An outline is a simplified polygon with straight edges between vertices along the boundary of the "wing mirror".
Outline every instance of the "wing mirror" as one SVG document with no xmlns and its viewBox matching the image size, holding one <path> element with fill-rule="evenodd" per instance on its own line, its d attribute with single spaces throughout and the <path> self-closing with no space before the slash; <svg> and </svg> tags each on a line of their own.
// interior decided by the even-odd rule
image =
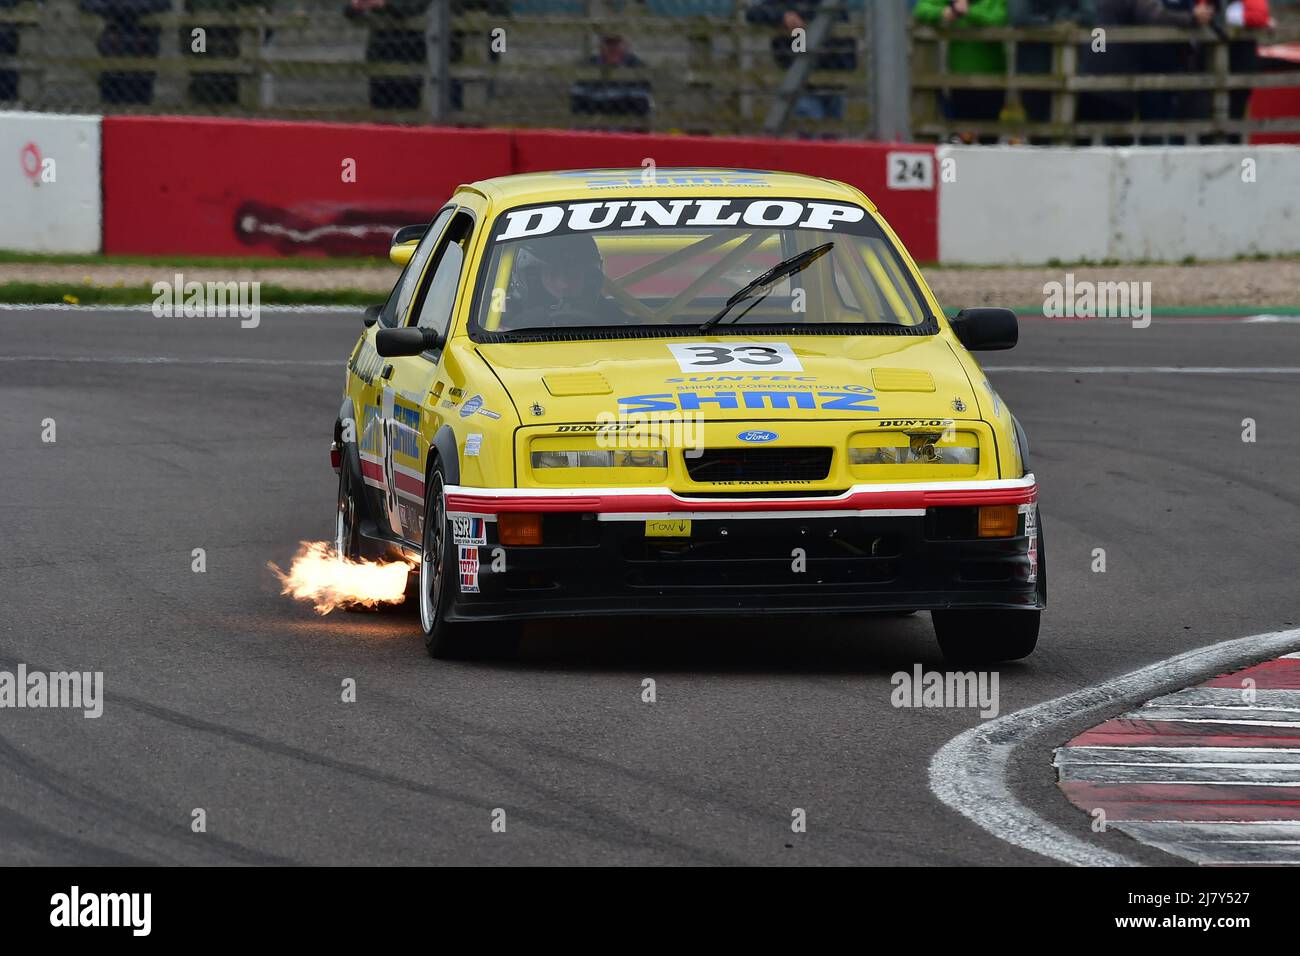
<svg viewBox="0 0 1300 956">
<path fill-rule="evenodd" d="M 442 337 L 434 330 L 415 327 L 383 329 L 376 333 L 375 346 L 379 355 L 383 357 L 391 357 L 419 355 L 424 352 L 440 348 L 442 344 Z"/>
<path fill-rule="evenodd" d="M 396 230 L 390 243 L 389 257 L 391 262 L 404 268 L 411 258 L 416 248 L 428 229 L 428 224 L 416 224 L 402 227 Z"/>
<path fill-rule="evenodd" d="M 373 326 L 378 320 L 383 307 L 382 305 L 370 305 L 364 310 L 363 317 L 363 323 L 366 328 Z"/>
<path fill-rule="evenodd" d="M 1010 309 L 990 307 L 962 309 L 955 318 L 950 320 L 950 324 L 959 341 L 970 351 L 988 351 L 1012 349 L 1018 342 L 1018 324 L 1016 314 Z"/>
</svg>

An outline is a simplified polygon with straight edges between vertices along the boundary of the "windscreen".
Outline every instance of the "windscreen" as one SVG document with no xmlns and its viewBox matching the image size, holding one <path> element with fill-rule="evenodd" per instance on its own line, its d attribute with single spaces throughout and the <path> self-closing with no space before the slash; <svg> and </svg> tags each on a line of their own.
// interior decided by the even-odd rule
<svg viewBox="0 0 1300 956">
<path fill-rule="evenodd" d="M 809 331 L 917 330 L 928 322 L 928 311 L 920 292 L 889 238 L 863 207 L 844 202 L 746 197 L 592 201 L 535 205 L 509 209 L 496 218 L 481 273 L 472 332 L 527 335 L 557 330 L 650 328 L 696 330 L 705 325 L 718 332 L 743 326 L 810 326 Z"/>
</svg>

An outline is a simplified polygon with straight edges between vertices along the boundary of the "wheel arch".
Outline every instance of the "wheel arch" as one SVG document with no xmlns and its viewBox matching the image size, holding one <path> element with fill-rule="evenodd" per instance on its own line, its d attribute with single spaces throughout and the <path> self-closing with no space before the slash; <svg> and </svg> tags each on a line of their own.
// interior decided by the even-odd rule
<svg viewBox="0 0 1300 956">
<path fill-rule="evenodd" d="M 446 484 L 459 484 L 459 456 L 455 434 L 450 425 L 443 424 L 438 430 L 430 444 L 424 471 L 427 482 L 435 461 L 441 461 L 444 469 L 444 479 Z"/>
</svg>

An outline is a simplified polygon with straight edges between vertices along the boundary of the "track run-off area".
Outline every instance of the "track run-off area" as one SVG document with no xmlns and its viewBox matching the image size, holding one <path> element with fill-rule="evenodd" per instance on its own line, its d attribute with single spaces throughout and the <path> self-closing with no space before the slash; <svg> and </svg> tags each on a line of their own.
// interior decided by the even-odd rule
<svg viewBox="0 0 1300 956">
<path fill-rule="evenodd" d="M 0 710 L 0 863 L 718 863 L 1004 864 L 1185 862 L 1110 826 L 1102 833 L 1058 788 L 1057 749 L 1102 722 L 1221 673 L 1299 650 L 1298 571 L 1300 323 L 1271 321 L 1022 322 L 1018 349 L 984 356 L 990 379 L 1027 429 L 1050 562 L 1050 601 L 1036 653 L 999 669 L 998 716 L 986 721 L 976 708 L 894 707 L 892 674 L 945 670 L 926 613 L 900 618 L 592 619 L 529 625 L 516 660 L 437 662 L 425 655 L 414 609 L 323 616 L 283 596 L 266 562 L 284 564 L 302 542 L 331 536 L 336 485 L 327 454 L 347 356 L 361 329 L 359 310 L 265 310 L 256 329 L 225 319 L 158 319 L 142 310 L 0 309 L 1 532 L 0 669 L 103 671 L 103 716 L 37 708 Z M 940 772 L 994 746 L 997 764 L 955 796 Z M 655 680 L 655 701 L 643 700 L 644 680 Z M 50 418 L 58 438 L 41 440 Z"/>
</svg>

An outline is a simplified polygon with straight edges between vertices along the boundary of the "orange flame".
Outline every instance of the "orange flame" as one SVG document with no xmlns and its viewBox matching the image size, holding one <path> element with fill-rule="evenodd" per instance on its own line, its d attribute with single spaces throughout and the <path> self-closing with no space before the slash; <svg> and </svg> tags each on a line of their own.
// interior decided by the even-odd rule
<svg viewBox="0 0 1300 956">
<path fill-rule="evenodd" d="M 384 562 L 343 559 L 336 553 L 331 542 L 309 542 L 303 541 L 286 572 L 271 561 L 267 564 L 282 584 L 282 593 L 299 600 L 311 601 L 319 614 L 325 615 L 342 606 L 375 607 L 382 604 L 403 602 L 409 571 L 415 566 L 408 561 Z"/>
</svg>

